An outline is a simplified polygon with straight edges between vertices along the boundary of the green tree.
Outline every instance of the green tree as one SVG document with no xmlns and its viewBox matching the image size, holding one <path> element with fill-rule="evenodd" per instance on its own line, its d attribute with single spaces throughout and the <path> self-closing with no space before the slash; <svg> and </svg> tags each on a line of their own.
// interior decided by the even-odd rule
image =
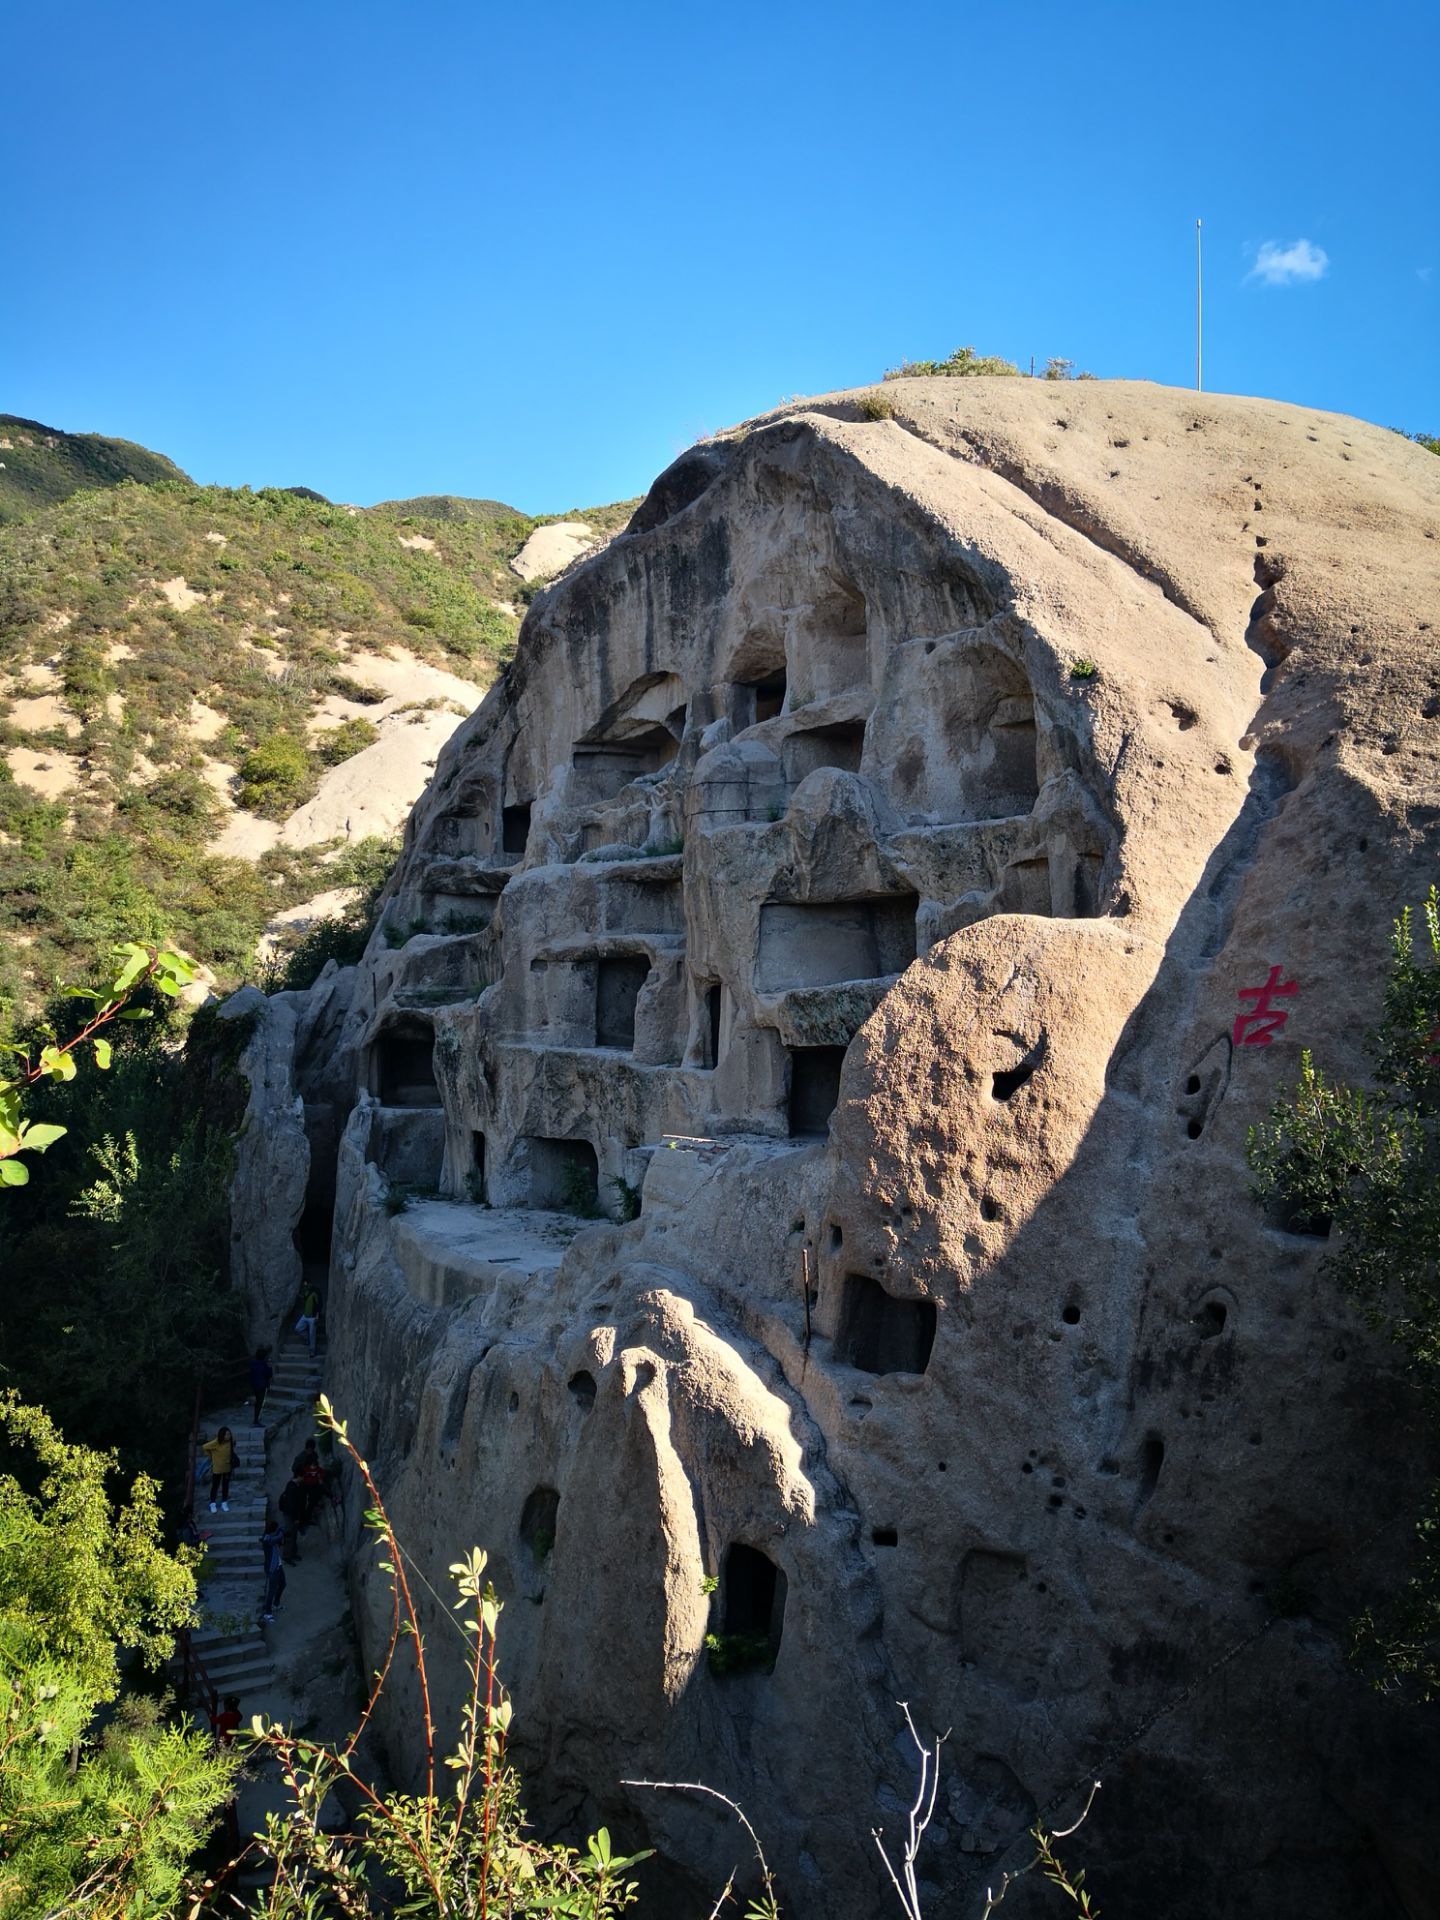
<svg viewBox="0 0 1440 1920">
<path fill-rule="evenodd" d="M 1257 1199 L 1281 1205 L 1296 1225 L 1338 1228 L 1337 1249 L 1326 1257 L 1325 1269 L 1359 1303 L 1369 1320 L 1396 1340 L 1432 1425 L 1440 1416 L 1440 898 L 1433 886 L 1421 909 L 1426 937 L 1419 952 L 1410 908 L 1393 924 L 1390 970 L 1379 1025 L 1370 1041 L 1374 1086 L 1363 1089 L 1328 1080 L 1306 1051 L 1297 1087 L 1277 1098 L 1266 1121 L 1250 1131 L 1249 1152 Z M 1426 1699 L 1440 1697 L 1440 1493 L 1435 1493 L 1418 1523 L 1414 1575 L 1388 1603 L 1363 1615 L 1357 1626 L 1356 1653 L 1382 1684 L 1400 1682 Z"/>
<path fill-rule="evenodd" d="M 141 1919 L 170 1912 L 188 1862 L 230 1791 L 236 1761 L 167 1716 L 162 1702 L 121 1692 L 121 1655 L 137 1656 L 153 1668 L 169 1656 L 175 1633 L 192 1619 L 195 1595 L 193 1573 L 161 1548 L 158 1489 L 143 1475 L 133 1483 L 127 1504 L 113 1506 L 105 1485 L 115 1457 L 67 1443 L 44 1410 L 0 1394 L 0 1444 L 15 1472 L 0 1473 L 0 1917 L 17 1920 L 57 1913 Z"/>
<path fill-rule="evenodd" d="M 38 1137 L 48 1147 L 43 1176 L 10 1188 L 0 1200 L 0 1275 L 32 1276 L 30 1283 L 0 1285 L 0 1378 L 22 1385 L 27 1397 L 63 1410 L 69 1437 L 87 1445 L 118 1448 L 127 1465 L 169 1477 L 180 1464 L 196 1377 L 218 1378 L 242 1350 L 243 1329 L 228 1279 L 230 1138 L 246 1104 L 233 1067 L 249 1026 L 201 1011 L 188 1021 L 171 992 L 187 966 L 158 952 L 128 987 L 131 997 L 103 1032 L 89 1030 L 113 1000 L 92 1001 L 91 1018 L 68 1045 L 31 1036 L 27 1055 L 33 1069 L 50 1068 L 9 1094 L 27 1103 L 10 1131 L 23 1152 Z M 61 1001 L 43 1027 L 53 1033 L 71 1002 Z M 85 1072 L 91 1053 L 106 1072 Z"/>
</svg>

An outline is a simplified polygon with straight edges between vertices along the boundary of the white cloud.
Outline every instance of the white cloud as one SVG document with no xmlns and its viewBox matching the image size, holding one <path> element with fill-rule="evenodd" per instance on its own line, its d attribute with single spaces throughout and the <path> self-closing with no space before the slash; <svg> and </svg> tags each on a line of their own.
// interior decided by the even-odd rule
<svg viewBox="0 0 1440 1920">
<path fill-rule="evenodd" d="M 1324 249 L 1303 238 L 1286 244 L 1269 240 L 1261 245 L 1249 277 L 1259 279 L 1266 285 L 1285 286 L 1318 280 L 1326 273 L 1330 260 Z"/>
<path fill-rule="evenodd" d="M 1418 279 L 1423 283 L 1428 284 L 1433 276 L 1434 269 L 1430 266 L 1423 266 L 1416 269 Z"/>
</svg>

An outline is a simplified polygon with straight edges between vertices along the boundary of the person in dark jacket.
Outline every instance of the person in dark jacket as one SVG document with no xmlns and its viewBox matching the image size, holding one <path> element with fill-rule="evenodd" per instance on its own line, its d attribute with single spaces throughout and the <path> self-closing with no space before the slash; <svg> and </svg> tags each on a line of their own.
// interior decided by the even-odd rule
<svg viewBox="0 0 1440 1920">
<path fill-rule="evenodd" d="M 282 1560 L 283 1531 L 278 1521 L 270 1520 L 259 1541 L 264 1557 L 265 1586 L 262 1601 L 261 1618 L 264 1623 L 271 1623 L 285 1589 L 286 1577 Z"/>
<path fill-rule="evenodd" d="M 296 1564 L 299 1558 L 298 1537 L 300 1529 L 305 1522 L 309 1499 L 308 1491 L 300 1478 L 294 1472 L 280 1496 L 279 1508 L 284 1528 L 283 1557 L 286 1564 Z"/>
<path fill-rule="evenodd" d="M 253 1406 L 253 1426 L 261 1425 L 261 1412 L 273 1378 L 273 1370 L 269 1361 L 269 1347 L 259 1346 L 249 1362 L 249 1373 Z"/>
</svg>

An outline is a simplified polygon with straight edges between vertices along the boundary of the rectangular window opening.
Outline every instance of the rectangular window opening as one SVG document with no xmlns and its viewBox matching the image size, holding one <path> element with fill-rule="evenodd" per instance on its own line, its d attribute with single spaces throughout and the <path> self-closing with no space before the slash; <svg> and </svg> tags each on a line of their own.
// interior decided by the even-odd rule
<svg viewBox="0 0 1440 1920">
<path fill-rule="evenodd" d="M 822 1137 L 827 1133 L 831 1117 L 838 1103 L 842 1067 L 846 1049 L 842 1047 L 815 1047 L 790 1049 L 789 1134 L 795 1138 Z"/>
<path fill-rule="evenodd" d="M 650 971 L 650 965 L 646 956 L 618 956 L 598 960 L 596 972 L 596 1046 L 633 1051 L 638 1000 Z"/>
<path fill-rule="evenodd" d="M 525 802 L 505 807 L 502 811 L 502 850 L 507 854 L 523 856 L 527 849 L 533 807 L 533 803 Z"/>
</svg>

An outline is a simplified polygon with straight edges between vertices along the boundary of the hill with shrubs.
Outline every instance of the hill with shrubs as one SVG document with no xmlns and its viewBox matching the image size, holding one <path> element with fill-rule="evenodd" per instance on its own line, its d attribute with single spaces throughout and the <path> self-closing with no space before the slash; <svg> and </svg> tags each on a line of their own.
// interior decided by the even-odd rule
<svg viewBox="0 0 1440 1920">
<path fill-rule="evenodd" d="M 532 533 L 555 516 L 531 517 L 496 501 L 434 496 L 365 508 L 331 503 L 306 489 L 202 487 L 147 450 L 25 424 L 27 474 L 0 498 L 0 998 L 12 1023 L 116 938 L 172 939 L 192 953 L 223 987 L 253 972 L 261 930 L 291 909 L 290 942 L 306 928 L 301 904 L 322 893 L 352 905 L 383 876 L 395 832 L 444 740 L 510 656 L 526 602 L 542 582 L 523 582 L 508 565 Z M 572 513 L 602 539 L 626 523 L 628 505 Z M 326 778 L 362 753 L 371 757 L 328 807 Z M 14 480 L 9 451 L 0 480 Z"/>
</svg>

